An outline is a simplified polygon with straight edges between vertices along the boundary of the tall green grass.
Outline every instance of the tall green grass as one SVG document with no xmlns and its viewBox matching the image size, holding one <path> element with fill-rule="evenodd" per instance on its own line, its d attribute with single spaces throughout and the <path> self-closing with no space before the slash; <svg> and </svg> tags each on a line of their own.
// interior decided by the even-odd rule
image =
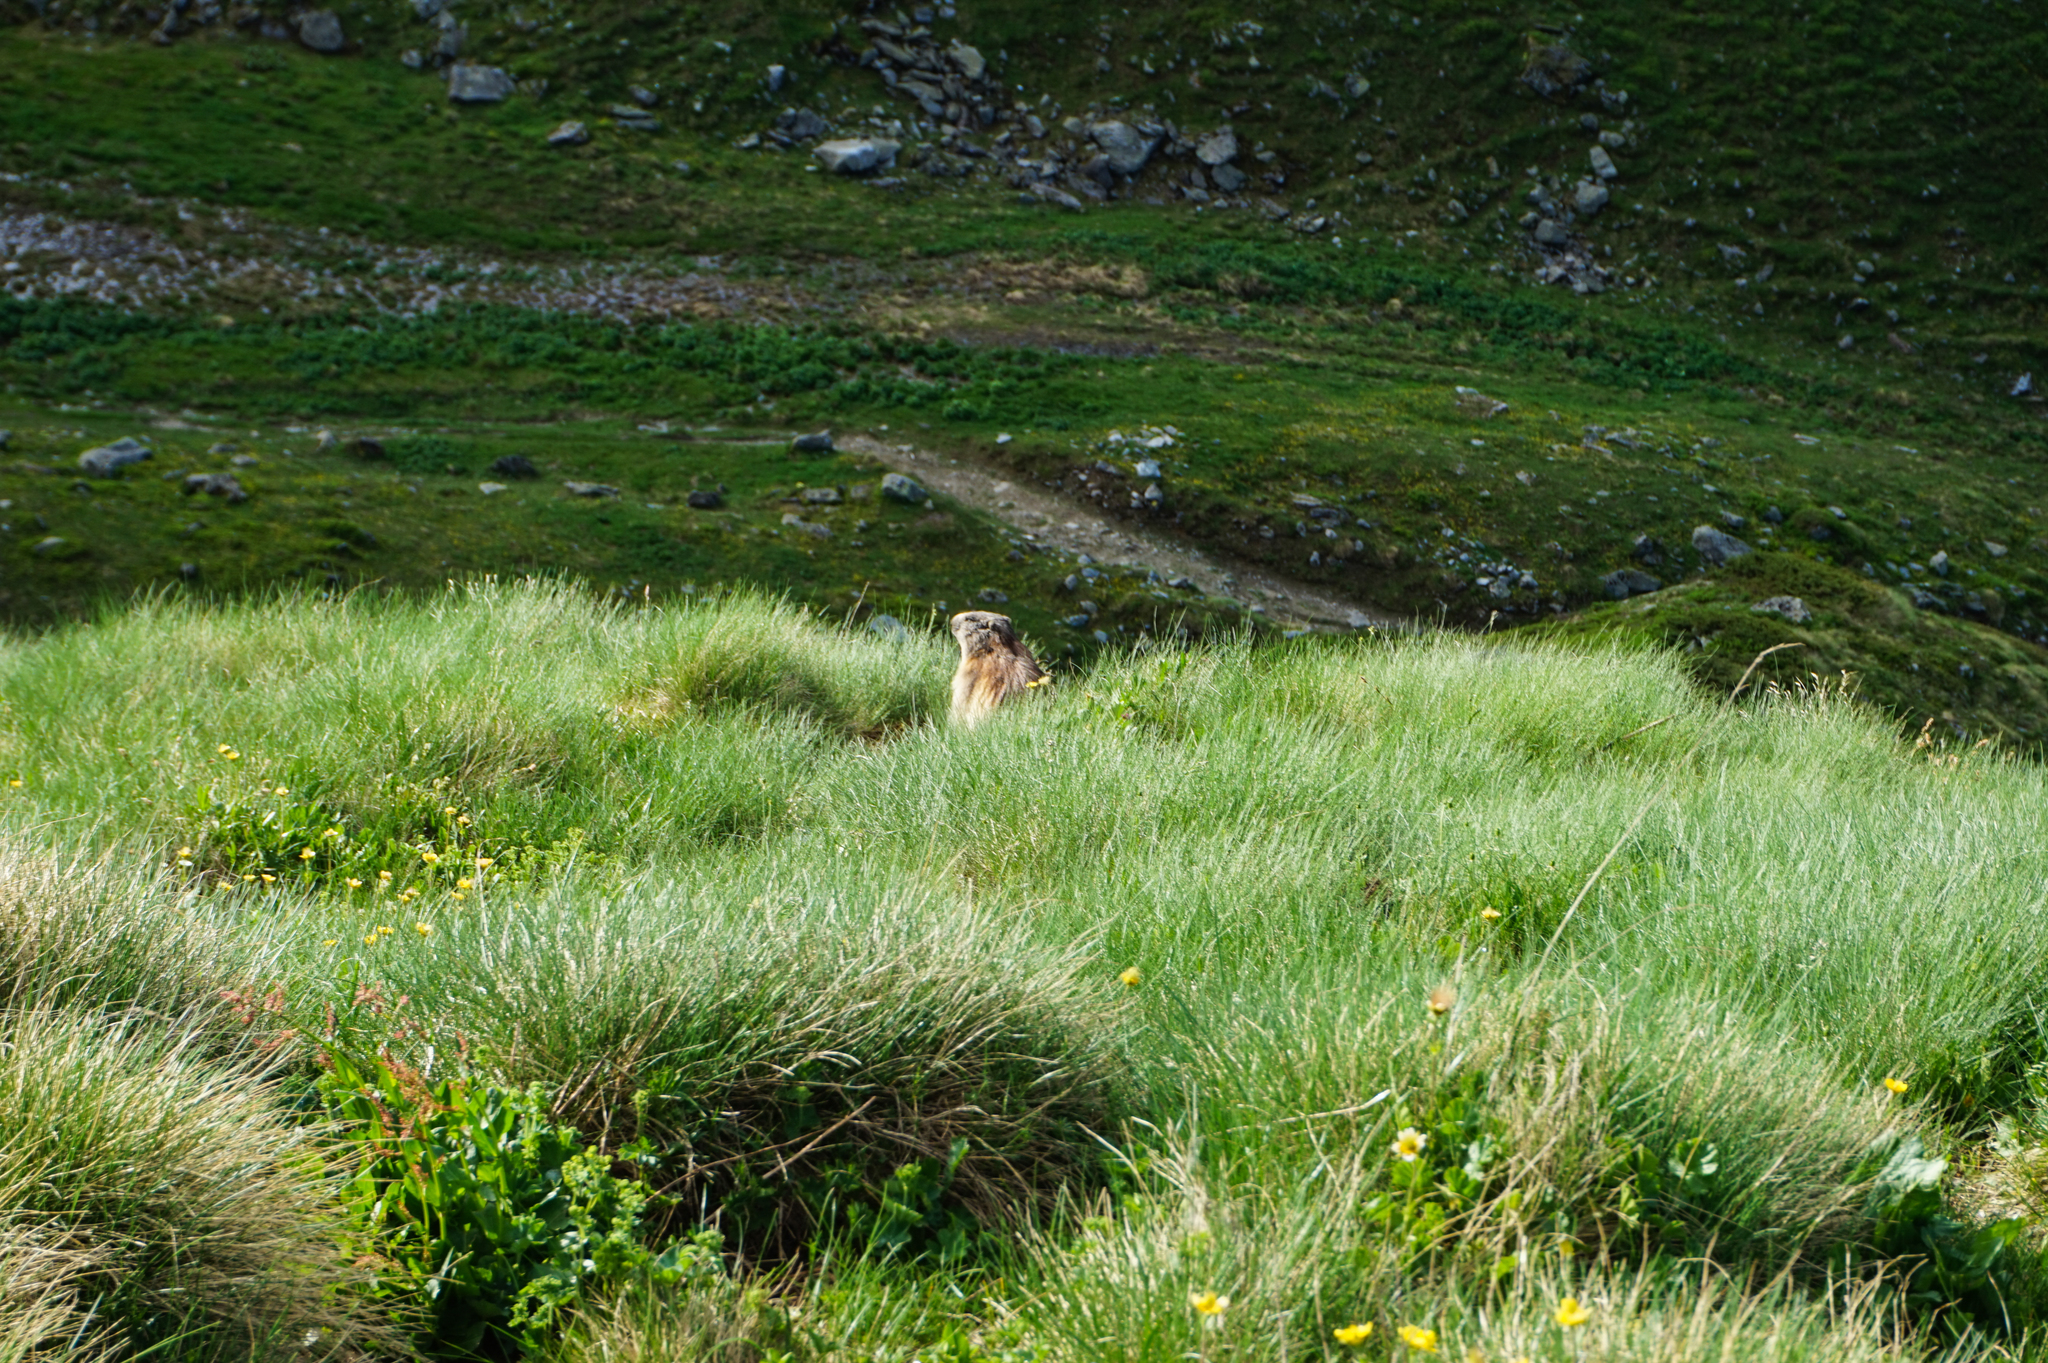
<svg viewBox="0 0 2048 1363">
<path fill-rule="evenodd" d="M 6 848 L 0 963 L 9 1036 L 95 1036 L 232 1077 L 260 1044 L 288 1074 L 336 1047 L 430 1081 L 538 1085 L 551 1111 L 661 1198 L 656 1235 L 719 1229 L 739 1277 L 726 1288 L 637 1286 L 572 1329 L 563 1357 L 699 1348 L 708 1357 L 974 1357 L 1020 1347 L 1063 1358 L 1335 1358 L 1335 1328 L 1375 1321 L 1368 1357 L 1404 1322 L 1501 1356 L 1867 1358 L 2030 1327 L 2041 1291 L 2023 1227 L 1976 1232 L 1938 1193 L 1944 1165 L 2027 1108 L 2043 1060 L 2043 772 L 1991 750 L 1912 749 L 1834 684 L 1715 702 L 1663 655 L 1441 637 L 1129 655 L 1060 682 L 971 732 L 944 725 L 945 641 L 881 642 L 748 595 L 669 610 L 602 606 L 549 583 L 477 583 L 425 602 L 146 603 L 92 625 L 0 647 Z M 945 1312 L 903 1306 L 915 1281 L 960 1287 Z M 224 1077 L 254 1110 L 278 1110 L 264 1082 Z M 1564 1294 L 1595 1313 L 1583 1327 L 1551 1319 Z M 78 1080 L 121 1093 L 115 1070 Z"/>
</svg>

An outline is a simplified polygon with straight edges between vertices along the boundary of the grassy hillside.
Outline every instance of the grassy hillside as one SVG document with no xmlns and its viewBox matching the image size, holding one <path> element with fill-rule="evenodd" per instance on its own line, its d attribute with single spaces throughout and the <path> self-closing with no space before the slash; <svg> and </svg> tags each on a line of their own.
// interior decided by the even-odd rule
<svg viewBox="0 0 2048 1363">
<path fill-rule="evenodd" d="M 1361 640 L 1114 656 L 970 732 L 944 726 L 945 649 L 853 635 L 752 597 L 679 607 L 598 607 L 582 592 L 528 583 L 461 587 L 420 603 L 277 601 L 206 610 L 161 601 L 0 651 L 4 720 L 6 1107 L 10 1281 L 0 1331 L 16 1354 L 57 1336 L 206 1356 L 426 1348 L 435 1355 L 890 1359 L 1395 1357 L 1397 1339 L 1493 1358 L 2025 1356 L 2040 1316 L 2039 769 L 1981 749 L 1905 745 L 1831 687 L 1706 702 L 1668 657 L 1510 642 Z M 168 1261 L 125 1232 L 138 1216 L 204 1251 Z M 267 1171 L 243 1196 L 208 1173 L 223 1160 Z M 62 1253 L 36 1234 L 51 1217 L 73 1228 Z M 483 1212 L 485 1184 L 525 1226 Z M 449 1252 L 467 1265 L 423 1296 Z"/>
</svg>

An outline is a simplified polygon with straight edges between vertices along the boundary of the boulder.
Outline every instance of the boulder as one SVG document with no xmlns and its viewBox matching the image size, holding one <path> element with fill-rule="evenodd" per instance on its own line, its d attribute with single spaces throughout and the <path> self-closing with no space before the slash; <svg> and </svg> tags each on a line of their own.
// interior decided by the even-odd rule
<svg viewBox="0 0 2048 1363">
<path fill-rule="evenodd" d="M 1719 567 L 1732 560 L 1752 553 L 1752 547 L 1731 535 L 1707 525 L 1699 525 L 1692 531 L 1691 540 L 1693 547 L 1710 566 Z"/>
<path fill-rule="evenodd" d="M 1072 212 L 1085 212 L 1085 206 L 1079 199 L 1053 185 L 1043 182 L 1034 182 L 1029 187 L 1029 192 L 1042 200 Z"/>
<path fill-rule="evenodd" d="M 491 103 L 504 102 L 514 91 L 514 81 L 507 71 L 497 67 L 468 64 L 458 64 L 450 68 L 448 79 L 448 100 L 457 103 Z"/>
<path fill-rule="evenodd" d="M 687 494 L 686 505 L 694 509 L 704 510 L 719 509 L 723 504 L 723 498 L 716 489 L 697 489 Z"/>
<path fill-rule="evenodd" d="M 86 474 L 101 478 L 112 478 L 121 468 L 154 457 L 151 450 L 134 439 L 125 437 L 110 444 L 87 450 L 79 456 L 78 465 Z"/>
<path fill-rule="evenodd" d="M 444 10 L 436 19 L 438 31 L 434 47 L 434 56 L 437 64 L 455 61 L 460 55 L 466 40 L 467 30 L 452 12 Z"/>
<path fill-rule="evenodd" d="M 793 453 L 814 454 L 824 454 L 831 453 L 836 449 L 832 434 L 829 430 L 798 435 L 791 442 L 790 448 Z"/>
<path fill-rule="evenodd" d="M 1569 93 L 1590 79 L 1592 72 L 1591 64 L 1562 43 L 1546 42 L 1532 36 L 1528 42 L 1527 59 L 1520 79 L 1543 98 L 1552 98 Z"/>
<path fill-rule="evenodd" d="M 569 147 L 587 144 L 590 140 L 590 134 L 586 124 L 576 120 L 568 120 L 560 124 L 548 134 L 546 140 L 550 147 Z"/>
<path fill-rule="evenodd" d="M 905 475 L 893 472 L 884 476 L 881 482 L 882 495 L 892 500 L 909 505 L 921 505 L 929 499 L 929 493 L 920 485 Z"/>
<path fill-rule="evenodd" d="M 986 73 L 986 60 L 977 49 L 955 38 L 949 45 L 945 54 L 948 60 L 967 81 L 980 81 Z"/>
<path fill-rule="evenodd" d="M 1605 186 L 1591 180 L 1581 180 L 1577 184 L 1574 191 L 1574 207 L 1579 214 L 1589 217 L 1596 215 L 1610 200 L 1610 193 Z"/>
<path fill-rule="evenodd" d="M 1198 161 L 1205 166 L 1214 167 L 1233 161 L 1239 153 L 1239 146 L 1233 130 L 1228 127 L 1223 127 L 1203 137 L 1197 144 L 1195 154 Z"/>
<path fill-rule="evenodd" d="M 325 54 L 331 54 L 343 50 L 346 40 L 338 17 L 332 10 L 314 10 L 302 14 L 297 20 L 297 35 L 301 43 L 310 50 Z"/>
<path fill-rule="evenodd" d="M 793 140 L 809 141 L 822 136 L 831 130 L 826 118 L 807 108 L 785 109 L 776 119 L 776 129 Z"/>
<path fill-rule="evenodd" d="M 1557 247 L 1567 244 L 1570 238 L 1568 230 L 1561 224 L 1549 218 L 1538 220 L 1533 233 L 1533 238 L 1538 245 Z"/>
<path fill-rule="evenodd" d="M 1607 149 L 1601 146 L 1594 146 L 1589 151 L 1589 160 L 1595 174 L 1602 180 L 1610 180 L 1616 178 L 1618 170 Z"/>
<path fill-rule="evenodd" d="M 1234 165 L 1224 164 L 1216 167 L 1210 172 L 1210 176 L 1217 189 L 1225 193 L 1237 193 L 1247 182 L 1248 177 Z"/>
<path fill-rule="evenodd" d="M 1123 175 L 1134 175 L 1145 165 L 1162 140 L 1158 134 L 1148 135 L 1118 119 L 1092 124 L 1088 134 L 1108 159 L 1111 169 Z"/>
<path fill-rule="evenodd" d="M 894 141 L 876 138 L 851 138 L 822 142 L 814 148 L 812 154 L 830 172 L 842 174 L 857 174 L 892 165 L 901 145 Z"/>
<path fill-rule="evenodd" d="M 534 480 L 539 478 L 540 473 L 536 466 L 525 456 L 514 454 L 501 457 L 492 463 L 489 471 L 502 477 L 519 480 Z"/>
<path fill-rule="evenodd" d="M 1794 596 L 1776 596 L 1750 607 L 1753 612 L 1776 614 L 1790 624 L 1803 625 L 1810 623 L 1813 615 L 1802 599 Z"/>
<path fill-rule="evenodd" d="M 1607 597 L 1617 600 L 1626 599 L 1635 595 L 1650 593 L 1661 590 L 1663 583 L 1658 578 L 1634 569 L 1619 569 L 1600 578 L 1601 588 Z"/>
</svg>

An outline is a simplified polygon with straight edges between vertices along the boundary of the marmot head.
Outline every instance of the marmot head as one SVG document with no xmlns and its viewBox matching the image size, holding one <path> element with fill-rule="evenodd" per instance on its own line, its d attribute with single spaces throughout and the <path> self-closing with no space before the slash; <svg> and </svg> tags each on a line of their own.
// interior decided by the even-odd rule
<svg viewBox="0 0 2048 1363">
<path fill-rule="evenodd" d="M 1020 646 L 1011 620 L 1008 616 L 982 611 L 968 611 L 955 614 L 950 621 L 950 629 L 962 647 L 963 656 L 970 657 L 994 651 L 1015 652 Z"/>
</svg>

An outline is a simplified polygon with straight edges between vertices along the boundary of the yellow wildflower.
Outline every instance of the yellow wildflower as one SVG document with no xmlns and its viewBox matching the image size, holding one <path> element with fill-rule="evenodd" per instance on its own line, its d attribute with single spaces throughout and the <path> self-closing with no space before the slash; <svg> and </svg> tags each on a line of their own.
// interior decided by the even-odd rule
<svg viewBox="0 0 2048 1363">
<path fill-rule="evenodd" d="M 316 854 L 312 848 L 308 847 L 303 849 L 299 855 L 300 860 L 305 861 L 309 861 L 315 858 Z"/>
<path fill-rule="evenodd" d="M 1220 1296 L 1212 1290 L 1199 1293 L 1189 1293 L 1189 1302 L 1192 1308 L 1204 1316 L 1213 1317 L 1221 1315 L 1230 1306 L 1230 1298 L 1226 1295 Z"/>
<path fill-rule="evenodd" d="M 1478 1346 L 1469 1346 L 1465 1355 L 1466 1363 L 1485 1363 L 1485 1354 Z"/>
<path fill-rule="evenodd" d="M 351 889 L 358 889 L 362 887 L 364 882 L 358 878 L 347 878 L 346 884 Z"/>
<path fill-rule="evenodd" d="M 375 945 L 379 939 L 377 935 L 374 933 L 364 936 L 363 941 L 366 946 Z"/>
<path fill-rule="evenodd" d="M 1128 967 L 1119 974 L 1120 981 L 1127 987 L 1136 987 L 1141 981 L 1141 972 L 1135 967 Z"/>
<path fill-rule="evenodd" d="M 223 743 L 218 746 L 217 752 L 224 755 L 232 751 L 231 744 Z"/>
<path fill-rule="evenodd" d="M 289 789 L 281 785 L 276 787 L 274 792 L 276 796 L 281 797 L 289 796 Z"/>
<path fill-rule="evenodd" d="M 433 931 L 429 924 L 422 923 L 415 923 L 415 931 L 423 938 L 429 935 Z"/>
<path fill-rule="evenodd" d="M 494 858 L 481 857 L 477 859 L 476 864 L 479 870 L 486 869 L 494 864 Z"/>
<path fill-rule="evenodd" d="M 444 816 L 452 816 L 456 815 L 458 811 L 456 807 L 450 806 L 443 809 Z"/>
<path fill-rule="evenodd" d="M 271 884 L 275 882 L 276 877 L 268 873 L 262 873 L 261 880 L 266 884 Z"/>
<path fill-rule="evenodd" d="M 1555 1313 L 1555 1319 L 1560 1326 L 1571 1328 L 1582 1325 L 1592 1318 L 1592 1313 L 1583 1306 L 1575 1297 L 1567 1296 L 1562 1300 Z"/>
<path fill-rule="evenodd" d="M 1428 1142 L 1426 1135 L 1415 1128 L 1409 1127 L 1399 1132 L 1391 1148 L 1392 1155 L 1404 1162 L 1414 1162 L 1425 1148 Z"/>
<path fill-rule="evenodd" d="M 186 858 L 191 856 L 193 852 L 192 847 L 186 846 L 178 849 L 175 855 L 180 858 Z"/>
<path fill-rule="evenodd" d="M 429 850 L 421 854 L 421 860 L 428 865 L 437 865 L 440 859 L 437 852 Z"/>
<path fill-rule="evenodd" d="M 379 935 L 392 935 L 396 930 L 387 925 L 380 925 L 376 930 Z"/>
<path fill-rule="evenodd" d="M 1576 1256 L 1576 1242 L 1569 1238 L 1561 1238 L 1556 1248 L 1558 1255 L 1563 1258 L 1570 1258 Z"/>
<path fill-rule="evenodd" d="M 450 898 L 454 901 L 459 903 L 464 901 L 466 897 L 462 892 L 451 892 Z"/>
<path fill-rule="evenodd" d="M 402 902 L 408 902 L 417 897 L 420 891 L 415 887 L 409 887 L 399 895 Z"/>
<path fill-rule="evenodd" d="M 256 876 L 252 874 L 244 874 L 241 878 L 244 883 L 254 882 L 256 880 Z"/>
<path fill-rule="evenodd" d="M 1401 1341 L 1411 1349 L 1421 1352 L 1435 1354 L 1440 1352 L 1437 1333 L 1433 1330 L 1410 1325 L 1402 1325 L 1397 1332 Z"/>
<path fill-rule="evenodd" d="M 378 875 L 379 882 L 388 882 L 392 879 L 393 873 L 388 870 L 381 870 Z"/>
<path fill-rule="evenodd" d="M 10 788 L 14 788 L 18 789 L 23 787 L 23 781 L 19 778 L 11 778 L 9 782 Z"/>
<path fill-rule="evenodd" d="M 1895 1094 L 1904 1094 L 1909 1089 L 1907 1083 L 1894 1077 L 1888 1076 L 1883 1081 L 1885 1087 Z"/>
<path fill-rule="evenodd" d="M 458 816 L 456 821 L 458 825 L 465 826 L 470 825 L 471 821 L 469 816 L 465 815 Z"/>
<path fill-rule="evenodd" d="M 1490 921 L 1499 919 L 1502 915 L 1498 909 L 1488 906 L 1482 910 L 1481 915 L 1482 919 Z"/>
<path fill-rule="evenodd" d="M 1356 1323 L 1348 1326 L 1336 1328 L 1333 1333 L 1338 1343 L 1349 1346 L 1363 1343 L 1373 1332 L 1374 1326 L 1372 1322 Z"/>
<path fill-rule="evenodd" d="M 323 940 L 322 946 L 331 947 L 338 944 L 338 939 L 333 938 Z"/>
<path fill-rule="evenodd" d="M 473 883 L 471 879 L 467 877 L 463 877 L 457 880 L 457 888 L 466 890 L 473 887 Z"/>
</svg>

